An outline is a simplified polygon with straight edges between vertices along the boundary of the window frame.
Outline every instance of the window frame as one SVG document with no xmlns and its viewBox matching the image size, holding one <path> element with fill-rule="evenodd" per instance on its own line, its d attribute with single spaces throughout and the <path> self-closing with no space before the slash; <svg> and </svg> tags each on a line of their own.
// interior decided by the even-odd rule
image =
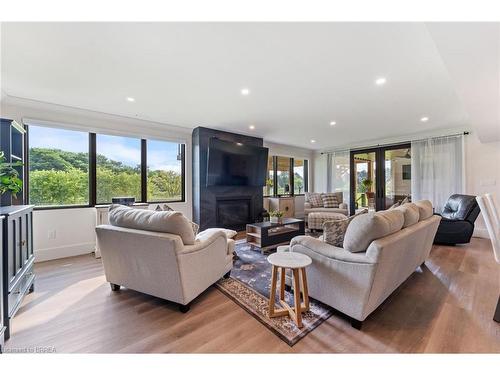
<svg viewBox="0 0 500 375">
<path fill-rule="evenodd" d="M 278 157 L 282 157 L 287 158 L 286 156 L 274 155 L 272 156 L 273 164 L 273 195 L 264 195 L 264 198 L 288 197 L 303 196 L 308 192 L 309 184 L 309 159 L 298 159 L 304 161 L 304 192 L 300 194 L 295 194 L 294 187 L 294 178 L 295 180 L 294 171 L 294 162 L 295 158 L 289 157 L 289 170 L 290 194 L 278 194 L 278 190 L 277 181 L 278 177 L 277 175 L 278 161 Z"/>
<path fill-rule="evenodd" d="M 40 206 L 35 205 L 34 210 L 38 210 L 42 211 L 47 210 L 72 209 L 79 208 L 90 208 L 98 206 L 106 206 L 112 203 L 97 203 L 97 134 L 107 134 L 105 133 L 87 132 L 88 136 L 89 170 L 89 189 L 88 204 L 82 205 L 62 205 Z M 151 139 L 154 140 L 175 143 L 180 146 L 181 162 L 181 200 L 171 200 L 147 201 L 147 142 L 148 138 L 139 138 L 141 147 L 141 199 L 135 203 L 157 204 L 162 203 L 186 203 L 186 144 L 162 139 Z M 23 183 L 23 187 L 27 204 L 30 204 L 29 183 L 29 151 L 30 147 L 29 140 L 29 125 L 24 124 L 26 131 L 24 148 L 25 156 L 24 166 L 25 170 L 25 177 Z M 82 130 L 71 129 L 60 127 L 42 126 L 39 127 L 53 128 L 74 131 L 78 131 L 82 132 Z M 121 135 L 116 135 L 119 136 L 133 138 L 133 136 Z"/>
</svg>

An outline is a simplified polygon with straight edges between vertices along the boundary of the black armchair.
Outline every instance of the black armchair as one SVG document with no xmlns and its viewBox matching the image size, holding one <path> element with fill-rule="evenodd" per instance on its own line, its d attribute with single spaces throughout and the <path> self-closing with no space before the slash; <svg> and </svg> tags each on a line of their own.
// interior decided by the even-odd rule
<svg viewBox="0 0 500 375">
<path fill-rule="evenodd" d="M 433 243 L 440 244 L 451 245 L 469 243 L 474 230 L 474 223 L 480 212 L 480 209 L 474 196 L 467 195 L 453 194 L 447 201 L 441 214 L 442 218 Z"/>
</svg>

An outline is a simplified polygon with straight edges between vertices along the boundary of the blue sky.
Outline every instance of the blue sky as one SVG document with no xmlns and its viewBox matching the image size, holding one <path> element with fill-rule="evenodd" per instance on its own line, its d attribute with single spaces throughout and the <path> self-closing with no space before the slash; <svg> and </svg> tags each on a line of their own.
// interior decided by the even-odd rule
<svg viewBox="0 0 500 375">
<path fill-rule="evenodd" d="M 31 147 L 56 148 L 66 151 L 79 152 L 88 152 L 88 133 L 82 132 L 51 128 L 30 126 L 29 142 Z M 110 159 L 120 161 L 124 164 L 134 167 L 140 163 L 140 139 L 134 138 L 112 136 L 97 134 L 97 152 L 104 155 Z M 178 147 L 176 143 L 152 140 L 148 140 L 148 164 L 151 170 L 159 169 L 180 172 L 180 164 L 177 160 Z"/>
</svg>

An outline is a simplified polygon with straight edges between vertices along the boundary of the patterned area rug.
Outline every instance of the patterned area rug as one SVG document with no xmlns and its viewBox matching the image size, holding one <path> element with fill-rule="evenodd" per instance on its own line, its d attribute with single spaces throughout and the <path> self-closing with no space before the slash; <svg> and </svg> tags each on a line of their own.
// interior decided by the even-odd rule
<svg viewBox="0 0 500 375">
<path fill-rule="evenodd" d="M 234 262 L 230 278 L 221 280 L 217 283 L 216 287 L 248 312 L 279 337 L 289 345 L 292 346 L 333 314 L 333 310 L 327 306 L 315 300 L 310 299 L 310 310 L 302 314 L 303 328 L 298 328 L 289 316 L 273 318 L 268 318 L 271 272 L 271 266 L 266 260 L 268 255 L 262 255 L 259 249 L 244 242 L 236 243 L 236 252 L 240 258 Z M 285 291 L 285 300 L 293 307 L 293 293 Z"/>
</svg>

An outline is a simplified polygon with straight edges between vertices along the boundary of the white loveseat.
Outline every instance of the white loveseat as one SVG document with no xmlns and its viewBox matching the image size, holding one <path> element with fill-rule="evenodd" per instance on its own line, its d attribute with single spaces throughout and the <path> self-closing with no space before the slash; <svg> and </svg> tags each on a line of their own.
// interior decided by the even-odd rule
<svg viewBox="0 0 500 375">
<path fill-rule="evenodd" d="M 295 237 L 291 242 L 289 249 L 281 249 L 305 254 L 311 257 L 313 261 L 311 266 L 307 268 L 309 296 L 322 302 L 351 317 L 353 327 L 361 328 L 361 323 L 400 285 L 428 258 L 440 220 L 439 216 L 433 215 L 432 204 L 428 201 L 420 201 L 400 208 L 383 212 L 363 214 L 355 218 L 348 226 L 344 241 L 344 248 L 332 246 L 319 239 L 306 236 Z M 382 225 L 373 225 L 375 215 Z M 291 280 L 287 277 L 287 284 L 291 285 Z"/>
<path fill-rule="evenodd" d="M 333 193 L 337 196 L 337 200 L 339 203 L 339 208 L 326 208 L 322 206 L 313 206 L 309 200 L 309 194 L 306 194 L 305 198 L 304 209 L 305 222 L 308 223 L 308 216 L 310 213 L 317 212 L 340 213 L 338 214 L 348 215 L 348 205 L 345 203 L 343 203 L 343 192 L 337 192 Z"/>
<path fill-rule="evenodd" d="M 96 228 L 97 238 L 102 256 L 106 279 L 111 285 L 112 290 L 118 290 L 122 286 L 177 303 L 182 312 L 187 312 L 191 301 L 222 277 L 229 276 L 233 263 L 234 240 L 228 239 L 224 229 L 208 229 L 200 233 L 195 237 L 189 222 L 178 213 L 174 213 L 178 222 L 169 228 L 161 221 L 173 213 L 141 210 L 143 213 L 124 212 L 130 215 L 136 215 L 125 220 L 113 220 L 113 211 L 110 211 L 110 221 L 119 225 L 101 225 Z M 155 230 L 135 229 L 141 226 Z M 176 233 L 162 232 L 163 228 Z M 123 225 L 136 227 L 129 228 Z"/>
</svg>

